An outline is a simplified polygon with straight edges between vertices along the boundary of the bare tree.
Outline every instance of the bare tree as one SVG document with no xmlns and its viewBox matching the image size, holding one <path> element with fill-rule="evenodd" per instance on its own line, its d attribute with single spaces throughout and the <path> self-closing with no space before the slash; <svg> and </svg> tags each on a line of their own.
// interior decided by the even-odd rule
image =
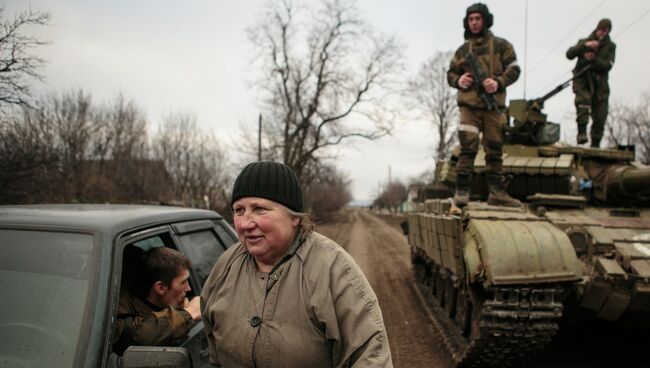
<svg viewBox="0 0 650 368">
<path fill-rule="evenodd" d="M 0 203 L 77 202 L 115 202 L 119 203 L 174 202 L 190 206 L 223 210 L 226 206 L 225 186 L 228 175 L 224 154 L 212 136 L 199 130 L 193 117 L 187 114 L 172 114 L 167 119 L 150 147 L 146 129 L 147 124 L 145 115 L 136 104 L 120 95 L 114 100 L 100 107 L 92 105 L 90 95 L 81 90 L 59 95 L 53 94 L 34 102 L 33 108 L 13 109 L 6 114 L 0 114 Z"/>
<path fill-rule="evenodd" d="M 432 167 L 424 170 L 421 173 L 408 178 L 407 181 L 407 187 L 418 186 L 424 186 L 432 184 L 436 179 L 435 177 L 436 173 L 436 169 Z"/>
<path fill-rule="evenodd" d="M 345 174 L 337 170 L 333 164 L 321 165 L 321 170 L 313 175 L 314 180 L 308 185 L 304 189 L 307 205 L 310 208 L 311 212 L 317 219 L 325 221 L 331 219 L 331 216 L 351 201 L 352 197 L 350 187 L 351 181 Z"/>
<path fill-rule="evenodd" d="M 100 159 L 111 156 L 113 160 L 126 160 L 130 158 L 141 158 L 145 156 L 147 151 L 146 140 L 147 135 L 146 128 L 147 123 L 144 112 L 136 105 L 134 101 L 129 101 L 120 93 L 112 102 L 98 109 L 97 118 L 97 125 L 98 132 L 93 135 L 93 155 Z"/>
<path fill-rule="evenodd" d="M 93 173 L 89 196 L 93 198 L 121 202 L 156 202 L 169 200 L 171 193 L 171 179 L 165 169 L 162 161 L 150 159 L 147 131 L 147 121 L 144 111 L 132 100 L 127 100 L 122 94 L 118 94 L 112 101 L 94 109 L 94 127 L 87 161 L 88 165 L 87 169 Z"/>
<path fill-rule="evenodd" d="M 32 49 L 46 43 L 37 37 L 26 34 L 26 28 L 36 25 L 48 25 L 50 18 L 49 13 L 29 10 L 18 14 L 12 19 L 5 19 L 5 7 L 0 5 L 0 109 L 4 105 L 20 105 L 25 106 L 29 105 L 30 93 L 30 82 L 35 79 L 40 80 L 42 75 L 38 72 L 44 61 L 32 53 Z"/>
<path fill-rule="evenodd" d="M 58 192 L 57 201 L 68 202 L 74 200 L 83 200 L 85 189 L 87 185 L 85 167 L 85 163 L 91 149 L 91 138 L 94 133 L 96 126 L 91 105 L 91 96 L 80 90 L 74 92 L 64 93 L 60 95 L 52 94 L 45 98 L 35 109 L 35 118 L 41 120 L 41 126 L 52 126 L 54 134 L 53 146 L 59 156 L 59 162 L 53 173 L 57 176 L 54 180 L 57 184 L 56 188 Z"/>
<path fill-rule="evenodd" d="M 621 104 L 613 104 L 608 117 L 608 122 L 606 126 L 607 140 L 611 146 L 624 145 L 635 145 L 640 161 L 646 164 L 650 164 L 650 93 L 646 92 L 641 96 L 640 101 L 636 106 Z"/>
<path fill-rule="evenodd" d="M 380 195 L 375 201 L 374 205 L 378 206 L 382 208 L 388 208 L 393 214 L 407 198 L 408 194 L 407 188 L 399 181 L 394 181 L 389 183 L 384 190 Z"/>
<path fill-rule="evenodd" d="M 435 130 L 435 143 L 433 159 L 436 163 L 449 157 L 452 149 L 457 140 L 456 128 L 458 117 L 458 110 L 456 100 L 456 91 L 447 84 L 447 71 L 453 52 L 444 52 L 438 51 L 423 63 L 415 76 L 411 78 L 408 84 L 407 96 L 409 100 L 409 107 L 418 114 L 420 118 L 431 122 Z"/>
<path fill-rule="evenodd" d="M 265 158 L 280 160 L 294 169 L 303 182 L 310 181 L 306 174 L 310 165 L 318 166 L 321 159 L 332 152 L 327 150 L 355 136 L 373 140 L 390 133 L 395 116 L 393 91 L 397 89 L 397 78 L 402 68 L 402 49 L 394 38 L 383 37 L 363 22 L 352 1 L 336 0 L 323 0 L 319 2 L 320 7 L 308 16 L 310 10 L 297 6 L 293 0 L 269 1 L 260 22 L 248 31 L 256 54 L 252 64 L 259 73 L 254 84 L 261 91 L 264 116 L 264 141 L 268 146 Z"/>
<path fill-rule="evenodd" d="M 89 95 L 80 90 L 59 95 L 53 94 L 34 101 L 33 108 L 14 109 L 0 116 L 0 203 L 74 202 L 146 202 L 168 200 L 172 182 L 162 162 L 148 159 L 148 149 L 144 115 L 133 102 L 127 102 L 120 94 L 113 103 L 101 108 L 93 106 Z"/>
<path fill-rule="evenodd" d="M 641 155 L 640 160 L 645 164 L 650 164 L 650 94 L 646 93 L 643 97 L 641 102 L 637 107 L 634 121 L 634 125 L 637 131 L 638 143 L 640 146 L 640 153 Z"/>
<path fill-rule="evenodd" d="M 154 138 L 153 147 L 154 157 L 163 161 L 173 180 L 175 198 L 187 206 L 217 209 L 221 211 L 228 206 L 225 191 L 229 174 L 225 155 L 214 136 L 205 133 L 199 130 L 194 116 L 186 113 L 171 113 L 165 120 L 161 126 L 158 135 Z"/>
<path fill-rule="evenodd" d="M 83 199 L 87 182 L 84 167 L 89 149 L 93 126 L 90 96 L 80 92 L 57 95 L 53 94 L 34 102 L 33 107 L 23 106 L 23 111 L 16 109 L 1 115 L 3 128 L 3 142 L 15 147 L 4 147 L 1 160 L 12 164 L 5 173 L 8 184 L 16 189 L 15 198 L 16 202 L 32 202 L 40 199 L 50 202 L 66 202 Z"/>
<path fill-rule="evenodd" d="M 622 145 L 634 144 L 638 137 L 636 135 L 636 130 L 634 126 L 634 120 L 637 114 L 634 112 L 634 108 L 625 104 L 619 103 L 613 103 L 609 109 L 608 122 L 605 127 L 606 132 L 606 141 L 608 145 L 614 147 Z"/>
<path fill-rule="evenodd" d="M 52 202 L 54 188 L 50 185 L 53 172 L 59 160 L 59 154 L 52 144 L 55 134 L 52 125 L 30 114 L 26 111 L 15 110 L 12 114 L 0 114 L 0 203 L 4 204 L 27 203 Z"/>
</svg>

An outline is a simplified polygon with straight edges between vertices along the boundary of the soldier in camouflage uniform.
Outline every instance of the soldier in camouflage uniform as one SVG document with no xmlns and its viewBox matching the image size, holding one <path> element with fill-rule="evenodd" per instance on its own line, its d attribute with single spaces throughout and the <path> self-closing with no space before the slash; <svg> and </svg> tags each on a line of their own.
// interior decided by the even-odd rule
<svg viewBox="0 0 650 368">
<path fill-rule="evenodd" d="M 506 193 L 503 185 L 502 164 L 502 150 L 504 129 L 507 122 L 505 107 L 506 88 L 517 80 L 520 74 L 520 70 L 513 47 L 508 41 L 494 36 L 489 30 L 493 23 L 493 17 L 485 4 L 477 3 L 467 8 L 466 15 L 463 22 L 465 30 L 465 42 L 456 52 L 451 62 L 447 75 L 450 86 L 458 89 L 457 99 L 460 115 L 460 123 L 458 134 L 461 150 L 457 165 L 456 193 L 454 197 L 455 206 L 462 207 L 469 201 L 469 188 L 480 138 L 479 133 L 483 132 L 483 146 L 486 153 L 487 175 L 490 193 L 488 199 L 488 204 L 516 207 L 522 204 Z M 466 59 L 471 52 L 476 57 L 478 65 L 485 77 L 483 84 L 479 86 Z M 488 109 L 480 94 L 480 90 L 493 95 L 498 106 L 498 111 Z"/>
<path fill-rule="evenodd" d="M 578 127 L 577 144 L 588 143 L 587 128 L 590 114 L 592 119 L 591 134 L 591 147 L 598 147 L 603 136 L 605 124 L 608 112 L 608 99 L 609 95 L 608 74 L 614 63 L 616 46 L 609 36 L 612 26 L 611 20 L 605 18 L 600 20 L 596 28 L 588 38 L 580 39 L 576 45 L 568 49 L 566 56 L 570 59 L 578 58 L 574 72 L 575 74 L 589 65 L 588 71 L 573 80 L 573 90 L 575 94 L 576 118 Z"/>
</svg>

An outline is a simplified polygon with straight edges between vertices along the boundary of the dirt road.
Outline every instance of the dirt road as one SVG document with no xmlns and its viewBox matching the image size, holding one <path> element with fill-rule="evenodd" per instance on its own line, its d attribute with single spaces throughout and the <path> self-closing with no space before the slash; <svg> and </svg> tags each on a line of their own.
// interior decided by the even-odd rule
<svg viewBox="0 0 650 368">
<path fill-rule="evenodd" d="M 349 210 L 342 213 L 333 224 L 319 225 L 318 231 L 338 242 L 353 256 L 365 273 L 378 297 L 389 337 L 394 367 L 405 367 L 450 368 L 454 367 L 434 328 L 414 290 L 409 247 L 399 228 L 399 219 L 387 216 L 380 218 L 365 210 Z M 561 328 L 551 344 L 531 362 L 523 364 L 526 368 L 559 368 L 650 367 L 650 359 L 647 354 L 647 343 L 650 339 L 650 331 L 643 332 L 597 323 L 585 328 Z"/>
<path fill-rule="evenodd" d="M 363 270 L 378 297 L 388 333 L 393 361 L 395 367 L 416 367 L 449 368 L 454 367 L 438 339 L 435 331 L 415 293 L 412 278 L 409 249 L 406 240 L 395 223 L 387 227 L 385 222 L 368 212 L 360 210 L 344 211 L 343 218 L 337 219 L 337 224 L 319 226 L 318 231 L 338 242 L 352 255 Z"/>
</svg>

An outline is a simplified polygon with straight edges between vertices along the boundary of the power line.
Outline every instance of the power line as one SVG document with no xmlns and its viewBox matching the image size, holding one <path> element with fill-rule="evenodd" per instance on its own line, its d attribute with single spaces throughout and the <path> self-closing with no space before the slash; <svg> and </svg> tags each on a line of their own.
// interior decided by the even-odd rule
<svg viewBox="0 0 650 368">
<path fill-rule="evenodd" d="M 527 71 L 527 66 L 528 56 L 527 50 L 528 28 L 528 0 L 526 0 L 525 3 L 525 20 L 524 25 L 525 23 L 524 36 L 524 70 L 523 87 L 523 91 L 524 95 L 523 98 L 526 99 L 526 93 Z"/>
<path fill-rule="evenodd" d="M 533 72 L 538 66 L 542 65 L 542 62 L 557 50 L 557 48 L 561 46 L 566 40 L 570 36 L 581 26 L 582 26 L 585 21 L 599 8 L 608 0 L 603 0 L 593 8 L 588 14 L 584 16 L 580 22 L 563 37 L 560 40 L 555 46 L 536 63 L 531 69 L 529 73 L 533 74 Z"/>
<path fill-rule="evenodd" d="M 620 32 L 616 33 L 617 39 L 620 39 L 621 35 L 642 19 L 649 14 L 650 14 L 650 8 L 649 8 L 633 21 L 622 29 Z M 556 85 L 559 81 L 565 79 L 567 73 L 563 73 L 562 77 L 557 78 L 555 82 L 551 84 L 548 84 L 548 86 L 552 86 Z M 543 89 L 546 90 L 550 88 L 551 87 L 547 87 Z M 605 0 L 602 2 L 607 1 Z"/>
<path fill-rule="evenodd" d="M 617 33 L 617 37 L 620 37 L 625 31 L 631 27 L 636 23 L 639 21 L 649 13 L 650 13 L 650 8 L 648 8 L 645 12 L 630 24 L 623 29 L 622 31 Z"/>
</svg>

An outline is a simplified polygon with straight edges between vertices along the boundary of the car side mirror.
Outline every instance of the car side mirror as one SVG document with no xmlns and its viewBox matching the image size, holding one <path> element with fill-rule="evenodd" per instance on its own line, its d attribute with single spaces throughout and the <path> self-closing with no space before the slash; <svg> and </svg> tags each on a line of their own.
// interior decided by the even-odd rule
<svg viewBox="0 0 650 368">
<path fill-rule="evenodd" d="M 177 367 L 186 368 L 192 368 L 192 360 L 187 348 L 178 347 L 137 346 L 130 346 L 124 353 L 121 359 L 121 368 L 173 368 Z"/>
</svg>

